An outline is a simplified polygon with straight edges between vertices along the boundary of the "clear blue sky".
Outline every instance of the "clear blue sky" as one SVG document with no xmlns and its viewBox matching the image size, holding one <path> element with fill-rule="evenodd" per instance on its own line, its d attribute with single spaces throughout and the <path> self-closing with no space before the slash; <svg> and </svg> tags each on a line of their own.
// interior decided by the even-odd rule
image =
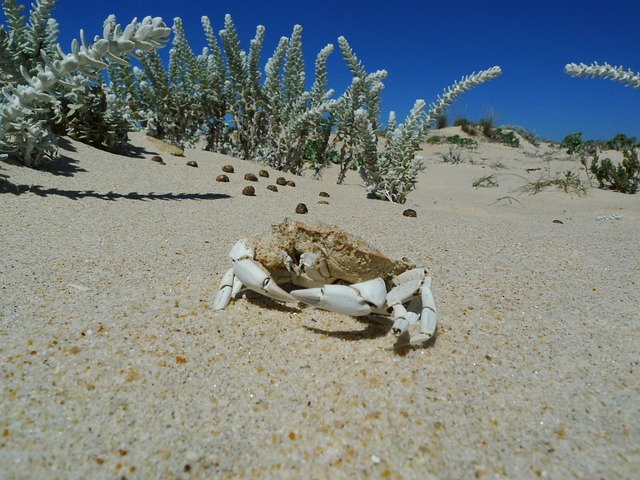
<svg viewBox="0 0 640 480">
<path fill-rule="evenodd" d="M 303 46 L 310 83 L 316 53 L 329 42 L 337 47 L 329 61 L 329 86 L 341 92 L 350 81 L 349 73 L 341 58 L 336 39 L 344 35 L 369 72 L 384 68 L 389 74 L 383 94 L 383 123 L 392 109 L 403 120 L 417 98 L 432 102 L 444 88 L 463 75 L 496 65 L 503 69 L 503 75 L 463 95 L 450 109 L 449 118 L 465 117 L 475 121 L 495 111 L 498 124 L 516 124 L 533 131 L 542 138 L 560 140 L 568 133 L 582 131 L 585 138 L 608 139 L 619 133 L 640 137 L 640 92 L 608 80 L 572 78 L 562 72 L 566 62 L 607 62 L 640 71 L 640 4 L 636 1 L 570 1 L 560 0 L 518 1 L 459 1 L 301 0 L 297 1 L 259 0 L 147 0 L 100 2 L 81 0 L 58 0 L 53 15 L 60 24 L 60 42 L 65 52 L 82 27 L 90 38 L 102 32 L 102 21 L 113 12 L 120 23 L 126 24 L 134 17 L 161 16 L 170 27 L 174 17 L 181 17 L 192 47 L 197 54 L 206 44 L 199 18 L 209 16 L 216 32 L 223 28 L 224 14 L 231 13 L 246 50 L 258 24 L 266 26 L 266 38 L 263 50 L 263 64 L 270 57 L 280 37 L 289 36 L 295 23 L 303 26 Z"/>
</svg>

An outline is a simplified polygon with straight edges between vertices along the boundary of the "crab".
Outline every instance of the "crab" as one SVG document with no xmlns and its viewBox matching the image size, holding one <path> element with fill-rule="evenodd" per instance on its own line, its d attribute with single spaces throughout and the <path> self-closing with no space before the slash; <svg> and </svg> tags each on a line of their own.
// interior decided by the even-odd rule
<svg viewBox="0 0 640 480">
<path fill-rule="evenodd" d="M 320 223 L 310 225 L 286 218 L 283 223 L 273 225 L 270 234 L 251 237 L 237 241 L 228 253 L 234 264 L 223 277 L 214 302 L 214 310 L 223 310 L 244 287 L 274 300 L 287 303 L 302 303 L 318 308 L 352 316 L 381 315 L 390 316 L 393 320 L 392 330 L 399 337 L 397 346 L 420 344 L 432 338 L 436 331 L 437 313 L 430 280 L 425 269 L 417 266 L 405 258 L 397 260 L 390 259 L 361 239 L 331 226 Z"/>
</svg>

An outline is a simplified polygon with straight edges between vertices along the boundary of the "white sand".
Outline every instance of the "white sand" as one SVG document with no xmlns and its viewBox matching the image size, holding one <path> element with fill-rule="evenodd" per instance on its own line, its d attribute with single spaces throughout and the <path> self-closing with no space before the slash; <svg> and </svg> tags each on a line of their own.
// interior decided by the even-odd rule
<svg viewBox="0 0 640 480">
<path fill-rule="evenodd" d="M 593 189 L 581 197 L 550 189 L 533 196 L 515 190 L 546 171 L 580 170 L 577 162 L 561 162 L 562 152 L 484 145 L 463 155 L 465 164 L 443 164 L 433 152 L 449 150 L 446 146 L 428 147 L 428 167 L 404 206 L 368 199 L 355 173 L 343 186 L 335 185 L 336 170 L 327 171 L 321 181 L 284 175 L 298 184 L 275 193 L 264 189 L 279 173 L 258 182 L 256 197 L 241 196 L 244 172 L 256 172 L 263 166 L 193 149 L 184 158 L 170 157 L 136 133 L 132 142 L 143 150 L 140 159 L 115 156 L 70 140 L 62 150 L 66 172 L 57 175 L 4 163 L 1 171 L 21 194 L 0 193 L 0 477 L 5 478 L 528 478 L 630 478 L 640 470 L 640 420 L 638 348 L 640 317 L 640 197 Z M 225 254 L 236 239 L 265 231 L 286 217 L 331 223 L 365 238 L 391 256 L 408 256 L 430 269 L 439 310 L 439 332 L 432 345 L 399 354 L 388 349 L 395 341 L 388 328 L 346 316 L 241 298 L 220 314 L 210 310 L 220 277 L 230 264 Z M 475 178 L 497 173 L 498 188 L 471 188 Z M 230 184 L 213 181 L 226 163 L 236 166 Z M 293 213 L 299 201 L 310 207 L 307 216 Z M 318 204 L 320 191 L 330 192 L 329 205 Z M 417 219 L 401 216 L 405 207 L 417 210 Z M 623 215 L 619 220 L 595 220 L 598 215 Z M 160 152 L 167 166 L 149 161 Z M 488 165 L 499 161 L 507 168 L 495 170 Z M 199 168 L 186 167 L 187 160 L 197 160 Z"/>
</svg>

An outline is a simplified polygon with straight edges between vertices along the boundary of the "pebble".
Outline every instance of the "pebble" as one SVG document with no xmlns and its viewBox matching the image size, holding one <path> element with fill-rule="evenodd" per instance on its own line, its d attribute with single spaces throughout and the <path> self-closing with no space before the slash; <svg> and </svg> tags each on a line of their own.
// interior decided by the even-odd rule
<svg viewBox="0 0 640 480">
<path fill-rule="evenodd" d="M 283 177 L 278 177 L 276 180 L 276 184 L 279 185 L 283 186 L 287 185 L 287 182 L 285 178 Z"/>
<path fill-rule="evenodd" d="M 151 158 L 152 162 L 153 161 L 163 165 L 167 165 L 166 164 L 160 156 L 156 155 Z"/>
<path fill-rule="evenodd" d="M 296 185 L 294 181 L 288 180 L 290 181 L 286 181 L 286 186 L 293 187 L 297 186 Z"/>
<path fill-rule="evenodd" d="M 216 179 L 217 182 L 228 182 L 230 181 L 228 176 L 223 174 L 217 176 Z"/>
<path fill-rule="evenodd" d="M 222 167 L 222 171 L 226 173 L 234 173 L 234 167 L 231 165 L 225 165 Z"/>
<path fill-rule="evenodd" d="M 403 216 L 410 217 L 417 217 L 417 213 L 415 210 L 411 209 L 407 209 L 403 211 Z"/>
<path fill-rule="evenodd" d="M 319 196 L 323 197 L 330 198 L 330 197 L 329 193 L 322 191 L 319 194 Z"/>
<path fill-rule="evenodd" d="M 276 192 L 278 192 L 278 189 L 276 185 L 268 185 L 266 188 L 271 191 Z"/>
<path fill-rule="evenodd" d="M 268 178 L 269 178 L 269 172 L 266 170 L 260 170 L 258 175 L 261 177 Z"/>
<path fill-rule="evenodd" d="M 306 205 L 303 203 L 299 203 L 296 208 L 295 212 L 299 214 L 304 214 L 308 213 L 308 209 Z"/>
<path fill-rule="evenodd" d="M 252 186 L 247 186 L 243 188 L 242 193 L 243 195 L 248 196 L 255 196 L 255 188 Z"/>
<path fill-rule="evenodd" d="M 196 161 L 188 161 L 186 164 L 186 165 L 192 167 L 196 167 L 197 169 L 198 165 Z"/>
<path fill-rule="evenodd" d="M 252 173 L 248 173 L 244 175 L 244 179 L 248 181 L 258 181 L 258 179 L 256 175 Z"/>
</svg>

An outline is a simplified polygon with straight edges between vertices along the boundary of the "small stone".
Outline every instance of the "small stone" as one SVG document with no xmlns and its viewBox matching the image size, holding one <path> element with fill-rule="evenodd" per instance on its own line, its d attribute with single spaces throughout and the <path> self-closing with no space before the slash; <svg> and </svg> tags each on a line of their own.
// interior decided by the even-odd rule
<svg viewBox="0 0 640 480">
<path fill-rule="evenodd" d="M 283 177 L 278 177 L 276 180 L 276 184 L 282 186 L 286 186 L 287 182 L 285 178 Z"/>
<path fill-rule="evenodd" d="M 163 165 L 166 165 L 162 158 L 160 156 L 156 155 L 151 158 L 152 162 L 153 161 Z"/>
<path fill-rule="evenodd" d="M 415 210 L 411 209 L 407 209 L 403 211 L 403 216 L 410 217 L 417 217 L 417 214 Z"/>
<path fill-rule="evenodd" d="M 322 191 L 319 194 L 319 196 L 323 197 L 330 198 L 330 197 L 329 193 Z"/>
<path fill-rule="evenodd" d="M 317 202 L 318 204 L 322 204 L 329 205 L 329 202 L 325 200 L 322 200 Z"/>
<path fill-rule="evenodd" d="M 558 219 L 555 219 L 551 222 L 558 224 L 563 224 L 563 222 L 562 221 Z"/>
<path fill-rule="evenodd" d="M 308 213 L 308 209 L 306 205 L 303 203 L 299 203 L 296 208 L 295 212 L 299 214 L 304 214 Z"/>
<path fill-rule="evenodd" d="M 216 181 L 219 182 L 228 182 L 230 181 L 228 176 L 226 175 L 219 175 L 216 177 Z"/>
<path fill-rule="evenodd" d="M 188 166 L 197 168 L 198 166 L 197 162 L 195 161 L 190 161 L 186 162 L 187 167 Z"/>
<path fill-rule="evenodd" d="M 258 175 L 261 177 L 265 178 L 269 178 L 269 172 L 266 170 L 260 170 Z"/>
<path fill-rule="evenodd" d="M 288 180 L 290 181 L 286 181 L 286 186 L 293 187 L 297 186 L 296 185 L 294 181 Z"/>
<path fill-rule="evenodd" d="M 255 188 L 252 186 L 247 186 L 243 188 L 242 193 L 243 195 L 248 196 L 255 196 Z"/>
<path fill-rule="evenodd" d="M 225 165 L 222 167 L 222 171 L 226 173 L 234 173 L 234 167 L 231 165 Z"/>
<path fill-rule="evenodd" d="M 258 181 L 258 179 L 255 174 L 251 173 L 248 173 L 244 175 L 244 180 L 251 181 Z"/>
<path fill-rule="evenodd" d="M 278 189 L 276 185 L 268 185 L 266 188 L 271 191 L 276 192 L 278 192 Z"/>
</svg>

